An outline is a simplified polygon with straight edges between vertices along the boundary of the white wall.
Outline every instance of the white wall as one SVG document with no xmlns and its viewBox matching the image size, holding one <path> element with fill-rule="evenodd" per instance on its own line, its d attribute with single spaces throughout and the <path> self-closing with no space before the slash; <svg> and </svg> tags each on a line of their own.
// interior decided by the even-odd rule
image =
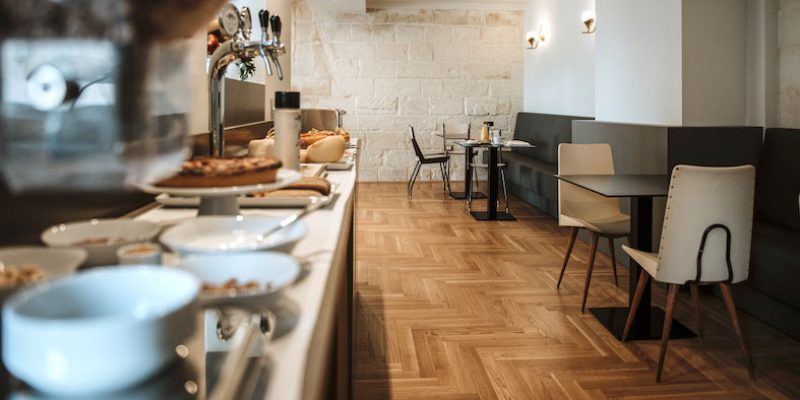
<svg viewBox="0 0 800 400">
<path fill-rule="evenodd" d="M 683 81 L 682 106 L 682 124 L 688 126 L 743 125 L 747 124 L 747 61 L 746 56 L 747 44 L 747 9 L 746 0 L 684 0 L 682 4 L 682 18 L 683 22 L 682 39 L 682 77 Z"/>
<path fill-rule="evenodd" d="M 603 0 L 598 2 L 596 11 L 598 24 L 596 36 L 595 101 L 595 116 L 597 120 L 617 122 L 665 125 L 680 125 L 682 121 L 682 103 L 681 0 Z"/>
<path fill-rule="evenodd" d="M 524 51 L 524 111 L 528 112 L 591 117 L 595 115 L 595 34 L 582 34 L 583 26 L 580 20 L 581 15 L 584 10 L 595 8 L 595 0 L 528 0 L 525 18 L 525 32 L 531 31 L 538 32 L 541 24 L 547 39 L 536 49 Z"/>
</svg>

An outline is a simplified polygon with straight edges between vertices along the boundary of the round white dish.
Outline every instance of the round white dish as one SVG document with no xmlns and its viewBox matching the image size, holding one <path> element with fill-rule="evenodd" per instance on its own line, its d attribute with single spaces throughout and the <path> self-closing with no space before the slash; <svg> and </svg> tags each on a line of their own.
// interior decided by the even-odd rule
<svg viewBox="0 0 800 400">
<path fill-rule="evenodd" d="M 282 290 L 296 281 L 300 273 L 300 266 L 296 259 L 286 254 L 273 252 L 256 252 L 252 253 L 200 255 L 195 255 L 184 258 L 177 267 L 193 273 L 201 282 L 216 285 L 222 285 L 230 279 L 236 279 L 240 285 L 253 280 L 258 284 L 260 289 L 236 293 L 200 293 L 200 297 L 203 303 L 210 304 L 259 301 Z"/>
<path fill-rule="evenodd" d="M 145 242 L 147 243 L 135 243 L 122 246 L 118 248 L 116 254 L 120 265 L 139 264 L 160 265 L 162 254 L 161 247 L 156 243 Z"/>
<path fill-rule="evenodd" d="M 253 185 L 222 187 L 194 188 L 168 187 L 149 185 L 140 185 L 139 188 L 145 192 L 157 194 L 164 193 L 174 196 L 195 197 L 216 197 L 233 196 L 261 191 L 280 189 L 302 178 L 302 174 L 298 171 L 282 168 L 278 172 L 276 182 Z"/>
<path fill-rule="evenodd" d="M 44 274 L 43 280 L 50 280 L 73 273 L 78 267 L 86 261 L 87 257 L 87 253 L 85 250 L 76 248 L 63 248 L 65 249 L 31 246 L 19 246 L 13 247 L 0 248 L 0 263 L 6 267 L 13 266 L 20 267 L 18 266 L 34 265 L 40 268 Z M 14 287 L 0 287 L 0 300 L 1 300 L 21 286 Z"/>
<path fill-rule="evenodd" d="M 191 336 L 196 324 L 194 302 L 199 290 L 199 282 L 194 275 L 177 269 L 152 266 L 116 266 L 109 268 L 99 268 L 31 287 L 12 296 L 3 306 L 3 361 L 10 372 L 39 391 L 51 394 L 84 396 L 123 389 L 145 380 L 167 365 L 176 356 L 175 347 Z"/>
<path fill-rule="evenodd" d="M 279 225 L 283 217 L 275 217 L 258 215 L 236 216 L 203 216 L 185 221 L 166 230 L 161 237 L 161 242 L 174 251 L 183 254 L 238 253 L 261 250 L 274 249 L 300 240 L 305 234 L 306 228 L 303 222 L 299 221 L 267 237 L 261 237 L 262 234 Z"/>
<path fill-rule="evenodd" d="M 158 226 L 150 222 L 127 219 L 92 219 L 94 220 L 56 225 L 49 228 L 42 233 L 41 240 L 50 247 L 67 247 L 80 248 L 86 250 L 88 254 L 88 258 L 85 263 L 86 266 L 109 265 L 117 263 L 116 252 L 120 246 L 132 243 L 149 241 L 156 237 L 160 230 Z M 108 242 L 89 244 L 80 243 L 90 239 L 101 239 L 106 238 Z"/>
</svg>

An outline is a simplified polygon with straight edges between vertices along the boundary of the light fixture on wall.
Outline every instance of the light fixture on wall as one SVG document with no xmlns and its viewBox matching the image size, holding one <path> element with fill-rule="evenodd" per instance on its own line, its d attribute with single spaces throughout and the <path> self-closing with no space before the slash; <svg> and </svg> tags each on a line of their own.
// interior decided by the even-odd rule
<svg viewBox="0 0 800 400">
<path fill-rule="evenodd" d="M 585 10 L 581 15 L 581 20 L 585 26 L 585 30 L 581 33 L 587 34 L 591 34 L 595 32 L 596 28 L 596 16 L 594 10 Z"/>
<path fill-rule="evenodd" d="M 545 36 L 542 30 L 542 25 L 540 25 L 538 34 L 533 31 L 529 31 L 526 35 L 526 38 L 529 45 L 528 49 L 534 49 L 538 48 L 539 44 L 545 41 Z"/>
</svg>

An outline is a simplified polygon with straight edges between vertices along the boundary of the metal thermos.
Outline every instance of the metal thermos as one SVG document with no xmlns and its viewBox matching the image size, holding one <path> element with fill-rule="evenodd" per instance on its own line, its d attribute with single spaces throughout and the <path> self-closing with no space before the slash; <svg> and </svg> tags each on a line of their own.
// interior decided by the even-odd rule
<svg viewBox="0 0 800 400">
<path fill-rule="evenodd" d="M 275 130 L 275 140 L 274 153 L 276 158 L 282 162 L 284 168 L 300 171 L 300 140 L 299 138 L 301 126 L 300 97 L 300 92 L 293 92 L 277 91 L 275 95 L 274 126 Z"/>
</svg>

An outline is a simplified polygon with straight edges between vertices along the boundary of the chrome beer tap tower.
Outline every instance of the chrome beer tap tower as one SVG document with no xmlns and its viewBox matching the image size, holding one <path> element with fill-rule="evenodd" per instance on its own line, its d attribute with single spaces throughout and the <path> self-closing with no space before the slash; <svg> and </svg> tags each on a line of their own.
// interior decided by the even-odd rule
<svg viewBox="0 0 800 400">
<path fill-rule="evenodd" d="M 278 79 L 283 80 L 283 71 L 278 57 L 286 52 L 285 47 L 281 40 L 282 23 L 280 17 L 276 15 L 270 16 L 267 10 L 260 10 L 258 17 L 262 31 L 260 40 L 250 40 L 252 24 L 250 10 L 244 6 L 240 12 L 235 5 L 229 3 L 220 11 L 219 23 L 221 31 L 226 40 L 211 54 L 209 75 L 210 105 L 209 114 L 210 122 L 209 155 L 213 157 L 222 157 L 224 153 L 225 142 L 224 137 L 224 83 L 226 66 L 238 60 L 260 57 L 263 61 L 268 77 L 273 75 L 272 63 L 275 69 Z M 272 35 L 270 38 L 269 29 L 271 24 Z"/>
</svg>

